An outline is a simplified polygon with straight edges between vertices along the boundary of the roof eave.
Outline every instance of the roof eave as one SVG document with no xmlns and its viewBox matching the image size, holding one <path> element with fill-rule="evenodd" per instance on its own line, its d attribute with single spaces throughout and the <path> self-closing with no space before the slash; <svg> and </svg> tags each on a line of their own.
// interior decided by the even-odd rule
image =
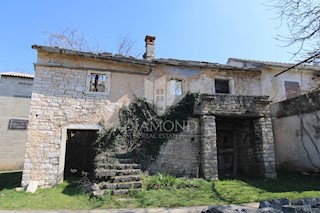
<svg viewBox="0 0 320 213">
<path fill-rule="evenodd" d="M 36 49 L 38 51 L 43 51 L 51 53 L 63 54 L 68 55 L 72 55 L 82 57 L 98 59 L 104 60 L 108 60 L 122 62 L 130 63 L 139 65 L 150 66 L 154 66 L 153 64 L 148 61 L 138 59 L 134 59 L 128 58 L 124 56 L 122 57 L 116 57 L 111 55 L 113 54 L 109 53 L 96 53 L 79 51 L 67 49 L 56 47 L 51 47 L 39 45 L 32 45 L 32 49 Z"/>
<path fill-rule="evenodd" d="M 257 68 L 242 68 L 226 65 L 218 64 L 214 63 L 197 61 L 193 61 L 179 60 L 170 61 L 170 58 L 169 60 L 165 59 L 153 59 L 152 61 L 157 64 L 161 64 L 173 66 L 180 66 L 191 67 L 208 68 L 225 70 L 240 71 L 258 72 L 261 73 L 261 70 Z"/>
</svg>

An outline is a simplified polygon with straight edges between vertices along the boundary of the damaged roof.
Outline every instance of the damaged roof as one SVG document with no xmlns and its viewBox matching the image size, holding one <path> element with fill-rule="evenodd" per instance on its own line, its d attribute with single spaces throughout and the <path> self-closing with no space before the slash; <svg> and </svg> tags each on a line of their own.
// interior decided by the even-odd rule
<svg viewBox="0 0 320 213">
<path fill-rule="evenodd" d="M 231 65 L 235 65 L 232 63 L 242 63 L 241 67 L 246 68 L 260 68 L 264 66 L 272 66 L 284 68 L 289 68 L 297 64 L 292 63 L 284 63 L 280 62 L 264 61 L 255 60 L 245 59 L 233 58 L 229 58 L 227 62 L 227 64 Z M 305 65 L 301 65 L 297 66 L 298 69 L 302 69 L 316 71 L 320 71 L 320 67 L 319 66 Z M 238 67 L 240 67 L 239 64 Z"/>
<path fill-rule="evenodd" d="M 163 64 L 175 66 L 180 66 L 199 67 L 203 67 L 217 69 L 231 70 L 246 71 L 255 71 L 260 72 L 260 69 L 256 68 L 243 68 L 229 65 L 225 65 L 216 63 L 207 62 L 199 61 L 187 60 L 169 59 L 165 59 L 161 58 L 159 59 L 153 59 L 152 61 L 159 64 Z"/>
<path fill-rule="evenodd" d="M 73 50 L 56 47 L 52 47 L 39 45 L 32 45 L 32 49 L 41 50 L 48 52 L 55 53 L 57 53 L 69 55 L 73 55 L 83 57 L 100 59 L 117 61 L 143 65 L 153 65 L 150 61 L 138 59 L 134 57 L 130 56 L 128 57 L 118 54 L 113 54 L 108 52 L 96 53 L 92 52 L 88 52 Z"/>
<path fill-rule="evenodd" d="M 33 45 L 32 48 L 38 50 L 46 51 L 47 52 L 64 54 L 69 55 L 73 55 L 83 57 L 101 59 L 106 60 L 110 60 L 130 63 L 142 65 L 154 66 L 157 64 L 161 64 L 173 66 L 197 67 L 202 68 L 208 68 L 228 70 L 239 71 L 251 71 L 260 72 L 260 68 L 250 68 L 238 67 L 234 66 L 208 62 L 198 61 L 187 60 L 169 59 L 162 59 L 164 58 L 156 59 L 138 59 L 131 56 L 127 57 L 119 54 L 114 54 L 106 52 L 100 53 L 86 52 L 67 49 L 57 47 L 53 47 L 38 45 Z"/>
<path fill-rule="evenodd" d="M 26 73 L 18 72 L 2 72 L 1 74 L 0 72 L 0 76 L 16 77 L 27 78 L 32 79 L 35 77 L 33 76 L 35 75 Z"/>
</svg>

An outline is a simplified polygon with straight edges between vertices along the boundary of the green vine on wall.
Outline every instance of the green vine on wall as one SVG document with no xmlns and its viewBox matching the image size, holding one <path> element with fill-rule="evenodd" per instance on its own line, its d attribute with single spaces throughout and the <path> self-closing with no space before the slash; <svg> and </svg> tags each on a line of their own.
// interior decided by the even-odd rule
<svg viewBox="0 0 320 213">
<path fill-rule="evenodd" d="M 146 168 L 151 162 L 157 158 L 161 147 L 170 137 L 163 137 L 163 134 L 168 134 L 165 136 L 171 136 L 180 132 L 183 130 L 180 126 L 169 132 L 165 131 L 171 128 L 165 125 L 172 125 L 172 123 L 177 123 L 182 124 L 192 116 L 195 104 L 200 103 L 200 93 L 188 93 L 174 104 L 169 107 L 162 113 L 156 113 L 155 106 L 149 103 L 144 99 L 140 98 L 136 98 L 129 106 L 125 106 L 120 109 L 119 114 L 120 124 L 111 128 L 105 128 L 101 132 L 97 141 L 95 164 L 96 168 L 97 169 L 107 163 L 114 163 L 116 160 L 115 155 L 121 153 L 125 153 L 129 155 Z"/>
</svg>

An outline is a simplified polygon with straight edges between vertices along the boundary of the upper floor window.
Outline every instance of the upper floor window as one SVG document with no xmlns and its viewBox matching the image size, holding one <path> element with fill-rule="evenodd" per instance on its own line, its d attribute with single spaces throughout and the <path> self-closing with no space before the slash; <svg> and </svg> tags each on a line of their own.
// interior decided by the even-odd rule
<svg viewBox="0 0 320 213">
<path fill-rule="evenodd" d="M 215 93 L 221 93 L 230 94 L 229 81 L 230 80 L 215 79 Z"/>
<path fill-rule="evenodd" d="M 90 71 L 88 71 L 87 80 L 87 89 L 86 87 L 87 92 L 109 94 L 110 90 L 110 73 L 108 72 Z"/>
<path fill-rule="evenodd" d="M 292 98 L 297 96 L 301 94 L 301 92 L 299 82 L 288 81 L 284 81 L 285 92 L 286 94 L 286 98 Z"/>
<path fill-rule="evenodd" d="M 182 95 L 182 80 L 180 80 L 174 79 L 176 80 L 171 80 L 170 83 L 170 87 L 171 95 L 180 96 Z"/>
</svg>

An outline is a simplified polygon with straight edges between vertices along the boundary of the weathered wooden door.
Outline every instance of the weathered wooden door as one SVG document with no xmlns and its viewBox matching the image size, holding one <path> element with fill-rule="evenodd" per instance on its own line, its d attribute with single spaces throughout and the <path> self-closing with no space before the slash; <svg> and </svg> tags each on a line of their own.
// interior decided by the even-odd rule
<svg viewBox="0 0 320 213">
<path fill-rule="evenodd" d="M 235 135 L 233 130 L 218 130 L 217 135 L 217 141 L 218 161 L 218 167 L 219 177 L 226 177 L 235 176 L 237 172 L 237 159 Z"/>
</svg>

